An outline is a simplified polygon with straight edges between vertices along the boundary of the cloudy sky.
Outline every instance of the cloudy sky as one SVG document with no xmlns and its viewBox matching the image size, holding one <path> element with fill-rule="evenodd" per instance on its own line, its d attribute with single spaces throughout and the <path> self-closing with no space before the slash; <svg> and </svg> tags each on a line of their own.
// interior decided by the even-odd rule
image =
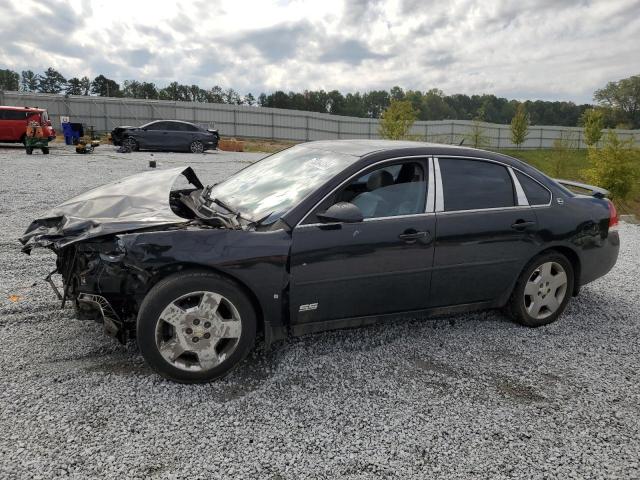
<svg viewBox="0 0 640 480">
<path fill-rule="evenodd" d="M 436 87 L 448 93 L 491 93 L 516 99 L 563 99 L 589 103 L 594 90 L 610 81 L 640 73 L 640 0 L 387 0 L 256 0 L 156 1 L 137 0 L 0 0 L 0 68 L 42 70 L 51 65 L 68 77 L 103 74 L 118 81 L 129 79 L 152 81 L 162 86 L 174 80 L 208 88 L 216 84 L 246 93 L 277 90 L 336 89 L 346 92 L 400 86 L 424 91 Z"/>
</svg>

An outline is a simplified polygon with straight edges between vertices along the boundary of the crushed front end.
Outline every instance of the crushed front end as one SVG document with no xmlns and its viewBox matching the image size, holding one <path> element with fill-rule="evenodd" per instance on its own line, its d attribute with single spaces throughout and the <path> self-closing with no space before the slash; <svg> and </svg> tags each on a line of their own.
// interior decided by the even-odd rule
<svg viewBox="0 0 640 480">
<path fill-rule="evenodd" d="M 90 319 L 103 322 L 106 333 L 124 344 L 135 329 L 136 315 L 149 283 L 150 277 L 148 273 L 142 270 L 138 271 L 124 262 L 125 252 L 122 243 L 117 236 L 74 244 L 57 251 L 56 269 L 53 273 L 59 273 L 62 278 L 62 292 L 54 286 L 63 306 L 69 301 L 74 305 L 77 317 L 81 319 Z"/>
</svg>

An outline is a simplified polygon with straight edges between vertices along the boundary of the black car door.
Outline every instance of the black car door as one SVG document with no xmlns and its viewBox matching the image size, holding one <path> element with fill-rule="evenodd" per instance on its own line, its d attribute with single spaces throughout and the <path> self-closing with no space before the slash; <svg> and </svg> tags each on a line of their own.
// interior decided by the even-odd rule
<svg viewBox="0 0 640 480">
<path fill-rule="evenodd" d="M 166 124 L 166 129 L 162 133 L 160 147 L 164 150 L 174 151 L 179 150 L 185 150 L 190 143 L 191 134 L 185 129 L 186 125 L 180 122 L 174 122 L 168 121 Z"/>
<path fill-rule="evenodd" d="M 434 159 L 436 178 L 436 207 L 437 227 L 434 263 L 430 295 L 430 306 L 437 307 L 496 300 L 509 291 L 524 265 L 535 254 L 538 226 L 534 209 L 530 207 L 512 168 L 498 163 L 476 159 L 448 158 Z"/>
<path fill-rule="evenodd" d="M 157 121 L 146 126 L 143 131 L 139 132 L 139 143 L 142 148 L 158 149 L 162 147 L 163 138 L 166 134 L 168 122 L 162 121 Z"/>
<path fill-rule="evenodd" d="M 371 167 L 353 176 L 323 201 L 294 229 L 291 256 L 290 313 L 293 323 L 329 322 L 341 319 L 423 309 L 427 306 L 433 251 L 433 238 L 435 223 L 433 208 L 433 188 L 429 189 L 433 176 L 429 175 L 428 159 L 401 160 Z M 361 209 L 365 219 L 356 223 L 320 223 L 316 214 L 341 201 L 351 202 Z"/>
</svg>

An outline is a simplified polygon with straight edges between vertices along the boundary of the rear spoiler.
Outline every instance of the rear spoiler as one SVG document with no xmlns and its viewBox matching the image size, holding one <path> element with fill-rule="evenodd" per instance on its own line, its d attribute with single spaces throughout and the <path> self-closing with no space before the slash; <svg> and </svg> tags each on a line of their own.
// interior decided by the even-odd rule
<svg viewBox="0 0 640 480">
<path fill-rule="evenodd" d="M 561 179 L 552 179 L 557 183 L 563 186 L 567 187 L 571 187 L 583 190 L 589 191 L 591 196 L 598 198 L 603 198 L 607 197 L 610 193 L 608 190 L 595 186 L 573 181 Z"/>
</svg>

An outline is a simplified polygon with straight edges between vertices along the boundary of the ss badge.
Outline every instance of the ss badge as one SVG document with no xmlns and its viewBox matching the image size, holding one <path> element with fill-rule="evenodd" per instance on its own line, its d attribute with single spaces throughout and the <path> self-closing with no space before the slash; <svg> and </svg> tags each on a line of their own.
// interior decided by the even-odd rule
<svg viewBox="0 0 640 480">
<path fill-rule="evenodd" d="M 299 310 L 299 312 L 303 312 L 315 310 L 318 308 L 318 303 L 312 303 L 310 304 L 306 304 L 300 305 Z"/>
</svg>

